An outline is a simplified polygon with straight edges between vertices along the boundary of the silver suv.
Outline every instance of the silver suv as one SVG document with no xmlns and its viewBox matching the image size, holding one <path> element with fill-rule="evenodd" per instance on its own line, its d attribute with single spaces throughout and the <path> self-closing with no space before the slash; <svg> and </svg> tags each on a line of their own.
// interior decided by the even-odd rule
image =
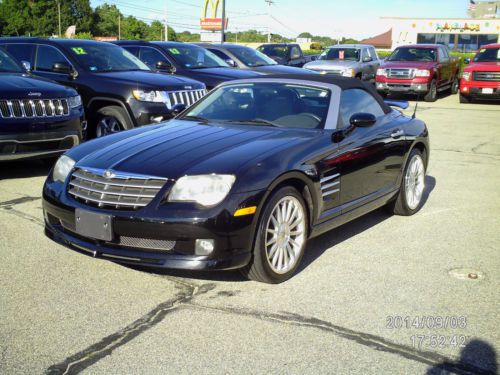
<svg viewBox="0 0 500 375">
<path fill-rule="evenodd" d="M 305 64 L 304 68 L 322 73 L 348 77 L 353 77 L 361 79 L 365 81 L 374 81 L 377 69 L 381 64 L 374 47 L 370 45 L 354 44 L 345 44 L 343 45 L 336 45 L 326 48 L 317 60 Z"/>
</svg>

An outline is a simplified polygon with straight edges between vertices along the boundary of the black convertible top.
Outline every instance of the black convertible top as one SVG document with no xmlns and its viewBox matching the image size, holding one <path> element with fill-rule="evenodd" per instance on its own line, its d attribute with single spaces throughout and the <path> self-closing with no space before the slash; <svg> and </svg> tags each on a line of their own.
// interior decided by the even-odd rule
<svg viewBox="0 0 500 375">
<path fill-rule="evenodd" d="M 386 104 L 381 96 L 377 92 L 373 85 L 364 82 L 359 79 L 337 76 L 318 74 L 313 74 L 305 72 L 306 73 L 294 74 L 277 74 L 263 75 L 251 79 L 290 79 L 313 82 L 333 84 L 341 88 L 341 90 L 356 89 L 361 89 L 366 91 L 371 94 L 374 98 L 381 106 L 385 113 L 391 112 L 391 108 Z"/>
</svg>

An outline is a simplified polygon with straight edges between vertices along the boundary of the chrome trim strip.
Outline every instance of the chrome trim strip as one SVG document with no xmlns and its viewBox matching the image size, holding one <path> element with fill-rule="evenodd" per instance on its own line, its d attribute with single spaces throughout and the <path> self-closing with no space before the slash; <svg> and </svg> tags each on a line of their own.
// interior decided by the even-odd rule
<svg viewBox="0 0 500 375">
<path fill-rule="evenodd" d="M 77 170 L 71 175 L 77 178 L 91 182 L 116 186 L 125 187 L 135 188 L 150 189 L 160 190 L 164 185 L 155 184 L 153 185 L 143 185 L 131 183 L 127 181 L 120 182 L 111 180 L 107 181 L 103 176 L 103 180 L 101 180 L 91 177 L 80 174 Z M 119 177 L 115 176 L 114 178 L 122 179 Z M 145 182 L 149 179 L 144 179 Z"/>
<path fill-rule="evenodd" d="M 121 197 L 145 198 L 153 198 L 156 196 L 157 192 L 156 190 L 154 194 L 143 194 L 135 193 L 115 192 L 103 189 L 102 190 L 94 187 L 92 187 L 81 185 L 72 180 L 68 183 L 75 187 L 97 193 L 100 193 L 104 195 L 115 195 Z M 113 184 L 108 184 L 105 182 L 101 182 L 101 184 L 106 185 L 111 185 Z"/>
<path fill-rule="evenodd" d="M 320 178 L 320 183 L 323 184 L 323 183 L 335 178 L 336 178 L 340 176 L 340 173 L 337 173 L 331 176 L 325 177 L 324 176 L 321 180 Z"/>
<path fill-rule="evenodd" d="M 335 189 L 333 190 L 324 192 L 322 195 L 322 197 L 323 197 L 336 193 L 340 191 L 340 189 Z"/>
<path fill-rule="evenodd" d="M 129 257 L 125 256 L 121 256 L 104 253 L 101 253 L 100 256 L 102 257 L 118 259 L 125 260 L 131 260 L 139 262 L 141 262 L 141 259 L 139 258 Z"/>
<path fill-rule="evenodd" d="M 151 202 L 145 203 L 141 203 L 137 202 L 135 203 L 131 203 L 119 201 L 109 201 L 95 198 L 81 194 L 76 192 L 72 189 L 71 189 L 67 192 L 79 198 L 87 201 L 91 201 L 98 204 L 103 204 L 113 206 L 117 206 L 138 207 L 144 207 L 148 204 Z"/>
<path fill-rule="evenodd" d="M 335 182 L 323 185 L 321 187 L 322 190 L 325 190 L 331 187 L 338 185 L 341 182 L 337 181 Z"/>
</svg>

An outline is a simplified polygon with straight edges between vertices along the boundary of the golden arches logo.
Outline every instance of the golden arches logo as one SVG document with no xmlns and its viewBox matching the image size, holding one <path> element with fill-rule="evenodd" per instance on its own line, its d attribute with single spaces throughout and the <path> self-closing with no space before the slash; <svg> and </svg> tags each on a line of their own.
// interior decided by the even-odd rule
<svg viewBox="0 0 500 375">
<path fill-rule="evenodd" d="M 216 18 L 217 16 L 217 12 L 220 0 L 205 0 L 203 10 L 202 18 Z M 211 7 L 211 16 L 209 17 L 207 17 L 208 6 L 210 5 Z"/>
</svg>

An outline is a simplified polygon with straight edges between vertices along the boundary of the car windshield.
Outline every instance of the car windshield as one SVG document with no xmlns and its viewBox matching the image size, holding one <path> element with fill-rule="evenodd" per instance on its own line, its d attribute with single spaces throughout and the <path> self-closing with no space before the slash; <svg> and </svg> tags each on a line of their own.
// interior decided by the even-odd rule
<svg viewBox="0 0 500 375">
<path fill-rule="evenodd" d="M 500 48 L 482 48 L 477 54 L 474 59 L 474 62 L 500 62 Z"/>
<path fill-rule="evenodd" d="M 279 46 L 266 45 L 259 47 L 257 50 L 263 53 L 268 56 L 284 58 L 287 58 L 288 54 L 288 50 L 287 46 Z"/>
<path fill-rule="evenodd" d="M 121 47 L 112 44 L 100 43 L 93 44 L 85 43 L 79 44 L 76 40 L 74 44 L 68 46 L 68 48 L 73 57 L 87 70 L 93 72 L 106 72 L 129 71 L 134 71 L 139 70 L 150 71 L 146 64 L 145 64 L 133 55 Z"/>
<path fill-rule="evenodd" d="M 164 47 L 171 57 L 179 64 L 185 68 L 190 69 L 202 69 L 206 68 L 229 67 L 227 63 L 211 52 L 204 48 L 192 45 L 178 45 L 180 46 L 170 47 L 171 46 Z"/>
<path fill-rule="evenodd" d="M 359 61 L 360 57 L 360 50 L 355 48 L 340 48 L 337 47 L 333 48 L 329 48 L 324 51 L 318 58 L 320 60 L 342 60 L 355 61 Z"/>
<path fill-rule="evenodd" d="M 327 117 L 330 100 L 330 91 L 326 89 L 302 85 L 279 83 L 269 83 L 256 83 L 236 84 L 228 86 L 223 86 L 215 90 L 188 111 L 180 119 L 188 120 L 235 124 L 243 126 L 254 125 L 310 129 L 323 128 Z"/>
<path fill-rule="evenodd" d="M 249 67 L 254 67 L 272 65 L 277 65 L 277 63 L 266 55 L 252 48 L 248 47 L 236 47 L 234 48 L 228 48 L 228 50 L 238 58 L 244 64 Z"/>
<path fill-rule="evenodd" d="M 436 61 L 436 49 L 432 48 L 397 48 L 390 56 L 387 61 L 418 61 L 425 62 Z"/>
<path fill-rule="evenodd" d="M 24 71 L 22 67 L 9 55 L 4 51 L 0 48 L 0 73 L 24 73 Z"/>
</svg>

